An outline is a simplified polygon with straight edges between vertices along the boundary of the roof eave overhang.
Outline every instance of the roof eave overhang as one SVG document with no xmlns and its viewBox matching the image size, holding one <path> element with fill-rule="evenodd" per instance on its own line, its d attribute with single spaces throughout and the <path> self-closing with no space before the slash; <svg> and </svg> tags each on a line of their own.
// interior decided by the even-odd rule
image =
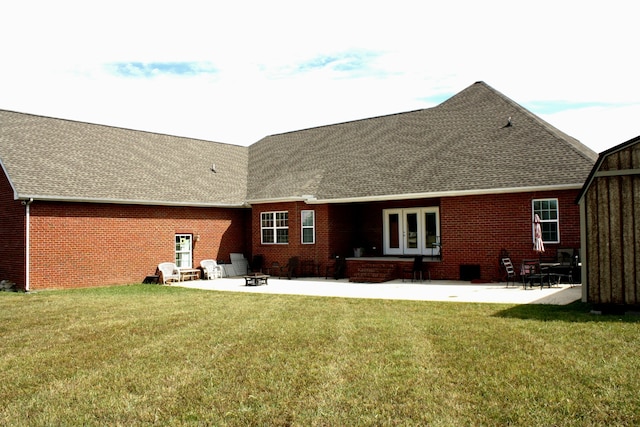
<svg viewBox="0 0 640 427">
<path fill-rule="evenodd" d="M 439 198 L 446 197 L 456 197 L 482 195 L 516 193 L 558 191 L 573 190 L 578 190 L 582 188 L 583 183 L 575 183 L 571 184 L 553 185 L 546 186 L 495 188 L 485 189 L 443 191 L 437 192 L 415 193 L 355 197 L 335 198 L 328 198 L 324 199 L 309 195 L 292 197 L 246 200 L 249 205 L 259 204 L 289 202 L 304 202 L 308 204 L 328 204 L 351 203 L 379 202 L 384 201 Z"/>
<path fill-rule="evenodd" d="M 141 205 L 152 206 L 187 207 L 208 207 L 231 208 L 247 208 L 248 206 L 245 202 L 233 203 L 186 202 L 176 201 L 154 200 L 128 199 L 94 198 L 70 197 L 41 195 L 15 194 L 15 200 L 28 200 L 54 202 L 86 203 L 107 204 Z"/>
</svg>

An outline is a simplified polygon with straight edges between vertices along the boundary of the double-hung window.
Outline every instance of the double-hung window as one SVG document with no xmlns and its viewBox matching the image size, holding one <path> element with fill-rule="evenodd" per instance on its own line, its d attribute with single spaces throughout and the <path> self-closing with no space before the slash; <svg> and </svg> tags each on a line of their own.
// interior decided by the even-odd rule
<svg viewBox="0 0 640 427">
<path fill-rule="evenodd" d="M 261 240 L 263 244 L 287 244 L 289 241 L 288 218 L 288 211 L 283 211 L 279 212 L 261 212 Z"/>
<path fill-rule="evenodd" d="M 536 213 L 539 216 L 542 233 L 542 240 L 546 243 L 560 243 L 559 230 L 559 214 L 558 199 L 536 199 L 532 201 L 532 219 L 535 218 Z M 535 224 L 533 224 L 533 228 L 534 238 L 535 240 Z"/>
<path fill-rule="evenodd" d="M 301 234 L 302 238 L 301 239 L 301 244 L 311 244 L 315 243 L 315 212 L 312 210 L 302 210 L 301 213 L 301 228 L 302 226 Z"/>
</svg>

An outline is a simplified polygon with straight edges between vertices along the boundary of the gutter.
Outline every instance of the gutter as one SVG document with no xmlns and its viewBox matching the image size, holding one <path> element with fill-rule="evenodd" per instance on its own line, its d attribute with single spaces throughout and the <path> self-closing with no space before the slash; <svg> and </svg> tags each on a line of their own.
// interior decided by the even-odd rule
<svg viewBox="0 0 640 427">
<path fill-rule="evenodd" d="M 77 197 L 44 196 L 38 195 L 16 195 L 15 199 L 47 201 L 52 202 L 92 203 L 109 204 L 141 205 L 150 206 L 186 207 L 209 207 L 232 208 L 245 208 L 249 206 L 245 202 L 227 203 L 215 203 L 193 202 L 172 202 L 159 200 L 123 199 L 84 198 Z"/>
<path fill-rule="evenodd" d="M 302 201 L 308 204 L 352 203 L 363 202 L 373 202 L 416 199 L 424 199 L 446 197 L 454 197 L 480 195 L 518 193 L 548 191 L 577 190 L 582 188 L 582 183 L 568 184 L 544 186 L 503 188 L 472 190 L 459 190 L 423 193 L 415 193 L 388 195 L 352 197 L 320 199 L 310 195 L 295 196 L 291 197 L 269 198 L 246 200 L 249 205 L 255 204 Z"/>
<path fill-rule="evenodd" d="M 21 204 L 25 206 L 25 220 L 26 224 L 25 231 L 25 292 L 30 292 L 30 206 L 33 201 L 33 198 L 29 198 L 28 200 L 23 200 Z"/>
</svg>

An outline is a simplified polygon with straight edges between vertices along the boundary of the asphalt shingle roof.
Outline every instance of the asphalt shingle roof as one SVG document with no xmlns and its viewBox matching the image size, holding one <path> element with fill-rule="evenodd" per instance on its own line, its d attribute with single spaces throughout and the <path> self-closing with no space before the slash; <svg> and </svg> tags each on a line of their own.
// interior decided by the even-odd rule
<svg viewBox="0 0 640 427">
<path fill-rule="evenodd" d="M 43 199 L 128 202 L 148 204 L 221 205 L 243 205 L 246 198 L 247 166 L 247 148 L 226 144 L 44 117 L 0 110 L 0 159 L 15 190 L 21 198 L 28 197 Z M 217 168 L 215 173 L 211 170 L 214 162 Z"/>
<path fill-rule="evenodd" d="M 154 204 L 241 206 L 248 202 L 295 198 L 310 195 L 321 201 L 384 197 L 405 197 L 565 186 L 582 187 L 598 155 L 576 140 L 550 125 L 484 83 L 477 82 L 436 107 L 269 136 L 247 147 L 4 111 L 0 111 L 0 161 L 20 198 Z M 512 125 L 505 128 L 510 116 Z M 216 172 L 210 170 L 215 162 Z"/>
<path fill-rule="evenodd" d="M 251 168 L 248 184 L 248 201 L 311 195 L 322 200 L 482 191 L 488 192 L 506 189 L 571 185 L 579 188 L 587 176 L 597 156 L 592 150 L 542 120 L 484 83 L 477 82 L 438 106 L 432 108 L 269 136 L 251 146 L 249 156 Z M 510 116 L 512 125 L 505 128 Z"/>
</svg>

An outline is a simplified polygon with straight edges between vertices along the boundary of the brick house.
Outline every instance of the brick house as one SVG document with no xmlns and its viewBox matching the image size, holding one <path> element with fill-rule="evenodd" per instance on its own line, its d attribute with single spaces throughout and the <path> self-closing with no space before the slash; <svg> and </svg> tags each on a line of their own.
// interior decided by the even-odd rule
<svg viewBox="0 0 640 427">
<path fill-rule="evenodd" d="M 424 256 L 433 279 L 500 279 L 498 256 L 505 249 L 516 263 L 532 255 L 532 219 L 535 212 L 542 216 L 547 255 L 553 256 L 556 247 L 580 247 L 579 209 L 574 202 L 598 155 L 481 81 L 477 82 L 436 107 L 269 136 L 248 147 L 177 137 L 9 112 L 0 110 L 0 161 L 4 172 L 0 178 L 0 279 L 10 279 L 28 290 L 133 283 L 154 272 L 158 262 L 177 260 L 196 267 L 203 258 L 227 260 L 232 252 L 263 256 L 266 266 L 297 256 L 311 267 L 306 274 L 323 274 L 336 255 L 347 259 L 347 273 L 352 280 L 376 281 L 362 273 L 377 264 L 387 269 L 385 279 L 399 277 L 403 265 L 410 264 L 413 256 Z"/>
</svg>

